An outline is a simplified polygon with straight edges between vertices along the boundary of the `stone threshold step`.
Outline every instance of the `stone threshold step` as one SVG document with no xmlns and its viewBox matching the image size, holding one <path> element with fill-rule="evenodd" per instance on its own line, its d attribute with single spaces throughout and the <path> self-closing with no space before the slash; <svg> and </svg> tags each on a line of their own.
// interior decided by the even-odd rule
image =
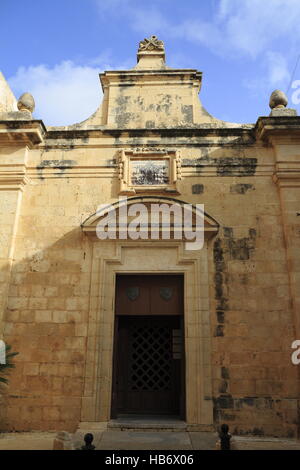
<svg viewBox="0 0 300 470">
<path fill-rule="evenodd" d="M 158 431 L 179 432 L 186 431 L 187 425 L 184 421 L 166 420 L 160 420 L 156 421 L 154 420 L 150 420 L 126 419 L 123 418 L 119 419 L 114 419 L 107 423 L 107 429 L 113 431 L 113 430 L 120 431 Z"/>
</svg>

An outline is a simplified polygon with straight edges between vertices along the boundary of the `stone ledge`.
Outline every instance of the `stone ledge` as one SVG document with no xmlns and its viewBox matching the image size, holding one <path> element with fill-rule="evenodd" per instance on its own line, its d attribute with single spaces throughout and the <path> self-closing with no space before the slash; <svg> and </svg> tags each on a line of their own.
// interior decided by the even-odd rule
<svg viewBox="0 0 300 470">
<path fill-rule="evenodd" d="M 292 116 L 297 116 L 297 112 L 296 109 L 286 108 L 275 108 L 271 110 L 270 117 L 274 117 L 281 116 L 279 117 Z"/>
</svg>

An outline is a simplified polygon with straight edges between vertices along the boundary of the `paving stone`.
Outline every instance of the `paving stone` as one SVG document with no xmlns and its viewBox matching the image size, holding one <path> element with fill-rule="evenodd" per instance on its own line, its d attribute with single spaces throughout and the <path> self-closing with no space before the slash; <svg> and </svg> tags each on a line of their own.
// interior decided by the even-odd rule
<svg viewBox="0 0 300 470">
<path fill-rule="evenodd" d="M 57 433 L 50 433 L 37 432 L 33 433 L 0 433 L 0 450 L 53 450 L 53 443 Z"/>
<path fill-rule="evenodd" d="M 195 450 L 214 450 L 217 439 L 217 437 L 215 433 L 202 432 L 189 432 L 189 436 L 191 441 L 192 447 Z"/>
<path fill-rule="evenodd" d="M 178 449 L 185 450 L 191 450 L 192 448 L 191 442 L 189 437 L 189 433 L 183 432 L 150 432 L 118 431 L 105 431 L 100 442 L 97 447 L 97 450 L 174 450 Z"/>
</svg>

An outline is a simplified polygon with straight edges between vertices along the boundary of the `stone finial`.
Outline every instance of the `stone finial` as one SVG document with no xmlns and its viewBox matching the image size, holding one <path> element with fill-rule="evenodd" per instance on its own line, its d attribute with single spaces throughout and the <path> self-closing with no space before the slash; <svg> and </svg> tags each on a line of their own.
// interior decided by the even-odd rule
<svg viewBox="0 0 300 470">
<path fill-rule="evenodd" d="M 269 105 L 271 109 L 284 108 L 287 106 L 288 102 L 287 96 L 286 95 L 283 91 L 279 90 L 274 90 L 276 91 L 273 91 L 270 97 Z"/>
<path fill-rule="evenodd" d="M 35 107 L 35 102 L 33 96 L 29 93 L 26 92 L 21 95 L 17 103 L 17 108 L 18 106 L 19 111 L 26 111 L 31 113 L 34 111 Z"/>
<path fill-rule="evenodd" d="M 139 46 L 138 53 L 145 51 L 151 52 L 154 51 L 163 51 L 164 53 L 164 45 L 163 41 L 159 40 L 158 40 L 157 36 L 153 35 L 149 38 L 146 38 L 142 41 L 140 41 Z"/>
<path fill-rule="evenodd" d="M 270 117 L 278 117 L 297 116 L 297 112 L 295 109 L 291 109 L 286 107 L 288 103 L 288 99 L 286 95 L 283 91 L 279 90 L 274 90 L 270 97 L 269 105 L 271 109 Z"/>
<path fill-rule="evenodd" d="M 142 41 L 140 41 L 139 46 L 137 57 L 138 64 L 137 68 L 147 68 L 151 69 L 160 68 L 165 66 L 165 50 L 163 41 L 159 40 L 154 34 L 150 38 L 146 38 Z"/>
</svg>

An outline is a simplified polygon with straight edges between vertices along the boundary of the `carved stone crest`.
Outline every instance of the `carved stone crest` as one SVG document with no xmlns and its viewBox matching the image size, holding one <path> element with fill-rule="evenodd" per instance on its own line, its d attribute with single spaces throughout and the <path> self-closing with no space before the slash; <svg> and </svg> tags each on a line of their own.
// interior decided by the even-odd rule
<svg viewBox="0 0 300 470">
<path fill-rule="evenodd" d="M 168 301 L 171 299 L 173 293 L 173 289 L 170 287 L 163 287 L 161 288 L 160 289 L 160 295 L 163 300 Z"/>
<path fill-rule="evenodd" d="M 139 46 L 138 52 L 151 51 L 164 51 L 164 45 L 163 41 L 159 40 L 158 40 L 157 36 L 154 35 L 147 39 L 146 37 L 143 41 L 140 41 Z"/>
<path fill-rule="evenodd" d="M 139 297 L 139 293 L 140 293 L 139 287 L 128 287 L 126 290 L 127 297 L 132 301 L 134 301 Z"/>
<path fill-rule="evenodd" d="M 133 149 L 123 149 L 118 152 L 118 164 L 119 194 L 128 195 L 136 194 L 138 192 L 152 191 L 153 192 L 172 192 L 180 195 L 178 183 L 181 179 L 181 158 L 180 151 L 163 147 L 138 147 Z"/>
</svg>

